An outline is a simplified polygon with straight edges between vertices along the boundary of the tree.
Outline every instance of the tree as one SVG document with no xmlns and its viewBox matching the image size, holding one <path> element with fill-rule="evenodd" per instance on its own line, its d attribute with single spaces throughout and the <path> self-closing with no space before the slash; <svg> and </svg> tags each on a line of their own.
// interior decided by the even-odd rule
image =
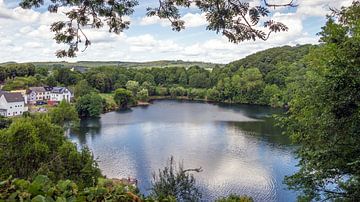
<svg viewBox="0 0 360 202">
<path fill-rule="evenodd" d="M 131 80 L 127 82 L 126 85 L 126 89 L 132 92 L 132 95 L 135 97 L 139 89 L 139 83 L 137 81 L 133 81 Z"/>
<path fill-rule="evenodd" d="M 221 33 L 232 42 L 237 43 L 247 40 L 267 40 L 272 32 L 288 31 L 287 25 L 267 19 L 270 12 L 267 7 L 289 6 L 293 7 L 297 6 L 291 0 L 287 3 L 279 5 L 270 4 L 265 0 L 261 1 L 266 5 L 249 6 L 251 5 L 245 1 L 227 1 L 199 0 L 195 1 L 189 0 L 159 0 L 159 6 L 155 8 L 147 8 L 147 16 L 156 16 L 170 21 L 173 30 L 180 31 L 185 28 L 185 24 L 181 17 L 179 7 L 188 8 L 192 5 L 197 6 L 200 11 L 206 13 L 208 24 L 206 29 L 217 33 Z M 69 20 L 54 22 L 51 26 L 51 31 L 55 32 L 55 39 L 57 43 L 64 43 L 70 47 L 66 50 L 58 50 L 55 54 L 59 57 L 74 57 L 79 50 L 79 45 L 83 44 L 85 50 L 91 43 L 87 37 L 83 28 L 90 25 L 93 28 L 98 29 L 103 27 L 105 21 L 109 27 L 109 31 L 118 34 L 129 28 L 130 21 L 124 20 L 124 16 L 128 16 L 134 13 L 134 7 L 138 5 L 138 0 L 91 1 L 86 1 L 70 0 L 66 1 L 60 0 L 52 0 L 47 7 L 50 12 L 57 12 L 59 7 L 74 7 L 69 11 L 65 13 Z M 38 7 L 44 5 L 44 0 L 21 0 L 20 5 L 23 8 L 27 8 Z"/>
<path fill-rule="evenodd" d="M 201 72 L 203 73 L 196 73 L 192 75 L 189 76 L 189 84 L 191 87 L 200 88 L 206 88 L 210 86 L 210 80 L 205 72 Z"/>
<path fill-rule="evenodd" d="M 176 199 L 176 201 L 198 201 L 201 199 L 202 195 L 199 190 L 196 184 L 195 178 L 191 172 L 201 172 L 202 170 L 201 168 L 191 169 L 184 169 L 181 163 L 176 167 L 174 159 L 175 158 L 171 157 L 168 162 L 168 164 L 163 170 L 159 170 L 157 175 L 153 172 L 153 178 L 151 191 L 151 195 L 161 201 L 169 197 L 170 196 L 174 196 Z"/>
<path fill-rule="evenodd" d="M 137 95 L 138 100 L 146 102 L 149 100 L 149 93 L 147 89 L 143 89 L 139 91 Z"/>
<path fill-rule="evenodd" d="M 212 89 L 208 89 L 206 93 L 207 100 L 212 101 L 220 101 L 220 92 L 215 88 L 210 88 Z"/>
<path fill-rule="evenodd" d="M 0 180 L 4 180 L 11 176 L 17 178 L 33 179 L 37 174 L 47 174 L 52 180 L 69 179 L 76 181 L 80 187 L 88 186 L 92 186 L 97 182 L 97 178 L 101 176 L 100 170 L 97 165 L 90 151 L 86 149 L 79 151 L 74 144 L 68 141 L 64 135 L 64 131 L 61 127 L 51 123 L 49 119 L 46 115 L 16 118 L 9 128 L 0 131 L 0 159 L 1 163 L 0 170 Z"/>
<path fill-rule="evenodd" d="M 167 96 L 169 93 L 167 88 L 165 87 L 157 86 L 155 89 L 155 94 L 161 96 Z"/>
<path fill-rule="evenodd" d="M 281 97 L 282 92 L 281 91 L 276 84 L 271 84 L 273 85 L 266 85 L 263 92 L 262 99 L 263 104 L 268 104 L 271 106 L 275 107 L 279 107 L 283 106 L 282 100 Z"/>
<path fill-rule="evenodd" d="M 51 86 L 52 87 L 57 86 L 58 83 L 53 75 L 49 75 L 51 76 L 47 76 L 45 80 L 46 85 Z"/>
<path fill-rule="evenodd" d="M 122 88 L 118 88 L 120 89 L 115 90 L 114 99 L 119 108 L 122 109 L 128 108 L 129 104 L 131 104 L 131 103 L 133 99 L 132 92 L 128 90 Z"/>
<path fill-rule="evenodd" d="M 48 76 L 49 72 L 49 69 L 46 67 L 36 67 L 35 69 L 35 73 L 45 77 Z"/>
<path fill-rule="evenodd" d="M 141 88 L 144 89 L 148 90 L 149 95 L 154 95 L 155 93 L 155 86 L 150 83 L 146 81 L 143 83 L 142 82 Z"/>
<path fill-rule="evenodd" d="M 68 68 L 58 68 L 58 69 L 54 71 L 54 76 L 56 80 L 57 81 L 67 86 L 69 85 L 73 85 L 75 84 L 82 79 L 82 75 L 78 72 L 74 71 L 72 71 Z"/>
<path fill-rule="evenodd" d="M 80 81 L 75 85 L 74 89 L 74 93 L 75 97 L 79 97 L 90 94 L 93 92 L 95 92 L 95 89 L 91 87 L 87 81 L 86 80 L 82 80 Z"/>
<path fill-rule="evenodd" d="M 73 125 L 78 122 L 79 119 L 78 116 L 76 109 L 71 104 L 64 100 L 62 101 L 61 101 L 59 105 L 51 110 L 49 113 L 52 123 L 56 124 L 60 126 L 69 126 Z"/>
<path fill-rule="evenodd" d="M 0 82 L 4 82 L 8 75 L 7 74 L 5 67 L 0 66 Z"/>
<path fill-rule="evenodd" d="M 101 113 L 103 109 L 103 100 L 101 96 L 97 94 L 93 93 L 90 93 L 79 98 L 76 103 L 76 108 L 77 112 L 80 117 L 98 117 Z"/>
<path fill-rule="evenodd" d="M 0 130 L 3 129 L 7 128 L 11 125 L 12 121 L 13 120 L 2 116 L 0 116 Z"/>
<path fill-rule="evenodd" d="M 283 123 L 288 133 L 299 147 L 297 153 L 300 169 L 297 173 L 287 178 L 286 183 L 293 189 L 302 191 L 302 199 L 309 201 L 313 199 L 327 201 L 357 201 L 360 197 L 360 151 L 359 147 L 360 137 L 359 122 L 360 102 L 360 74 L 359 70 L 360 62 L 359 54 L 360 50 L 360 26 L 359 22 L 360 16 L 360 1 L 354 1 L 350 7 L 334 11 L 333 15 L 328 17 L 328 21 L 320 33 L 322 45 L 316 50 L 309 54 L 308 69 L 305 78 L 301 82 L 289 104 L 290 108 L 287 117 L 283 118 Z"/>
</svg>

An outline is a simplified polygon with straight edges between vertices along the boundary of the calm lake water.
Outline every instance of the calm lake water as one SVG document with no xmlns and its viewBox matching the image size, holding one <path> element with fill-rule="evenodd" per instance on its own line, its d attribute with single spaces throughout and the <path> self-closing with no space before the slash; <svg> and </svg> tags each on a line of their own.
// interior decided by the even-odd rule
<svg viewBox="0 0 360 202">
<path fill-rule="evenodd" d="M 80 146 L 87 145 L 98 159 L 100 168 L 107 177 L 114 178 L 133 177 L 139 179 L 139 188 L 147 194 L 153 172 L 165 166 L 168 159 L 171 155 L 178 161 L 183 161 L 185 168 L 202 167 L 204 171 L 195 175 L 198 183 L 202 190 L 204 201 L 212 201 L 219 197 L 234 193 L 252 196 L 257 201 L 295 201 L 296 197 L 295 193 L 286 189 L 283 181 L 284 175 L 289 175 L 296 171 L 297 160 L 294 158 L 293 149 L 290 145 L 288 139 L 282 135 L 280 130 L 274 127 L 274 121 L 270 116 L 275 113 L 280 113 L 279 110 L 259 106 L 239 105 L 235 106 L 183 101 L 162 100 L 156 101 L 150 106 L 133 108 L 132 110 L 120 112 L 112 112 L 102 115 L 100 119 L 86 120 L 82 122 L 80 131 L 72 131 L 69 138 Z"/>
</svg>

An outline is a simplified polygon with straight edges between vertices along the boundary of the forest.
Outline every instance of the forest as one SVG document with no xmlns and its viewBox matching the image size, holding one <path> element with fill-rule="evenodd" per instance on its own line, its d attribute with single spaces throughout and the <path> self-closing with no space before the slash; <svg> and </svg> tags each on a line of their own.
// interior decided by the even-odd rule
<svg viewBox="0 0 360 202">
<path fill-rule="evenodd" d="M 67 86 L 74 90 L 75 97 L 80 97 L 85 94 L 84 89 L 91 92 L 106 93 L 112 93 L 119 88 L 123 88 L 131 91 L 133 96 L 142 100 L 146 100 L 154 96 L 169 96 L 173 98 L 179 97 L 217 102 L 254 104 L 269 105 L 275 107 L 283 107 L 287 105 L 290 99 L 289 95 L 294 82 L 304 74 L 306 69 L 306 59 L 303 58 L 312 50 L 317 47 L 313 45 L 301 45 L 293 47 L 287 46 L 269 49 L 249 56 L 245 58 L 228 64 L 224 67 L 204 68 L 197 66 L 181 67 L 131 68 L 112 66 L 107 66 L 93 67 L 84 72 L 73 71 L 69 68 L 56 67 L 37 67 L 32 64 L 15 64 L 3 65 L 0 75 L 1 80 L 5 83 L 3 89 L 8 90 L 26 89 L 32 86 Z"/>
</svg>

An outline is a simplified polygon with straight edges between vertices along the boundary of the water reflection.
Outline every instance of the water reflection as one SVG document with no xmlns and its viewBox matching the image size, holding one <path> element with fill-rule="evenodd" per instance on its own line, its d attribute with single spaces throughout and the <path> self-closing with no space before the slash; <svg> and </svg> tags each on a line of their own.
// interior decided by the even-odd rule
<svg viewBox="0 0 360 202">
<path fill-rule="evenodd" d="M 99 166 L 108 177 L 135 177 L 139 180 L 140 189 L 145 192 L 150 188 L 151 173 L 166 165 L 166 160 L 172 155 L 178 160 L 183 160 L 185 165 L 193 167 L 201 167 L 205 170 L 196 176 L 205 196 L 204 200 L 211 200 L 231 193 L 246 194 L 253 196 L 257 201 L 295 201 L 295 194 L 286 190 L 282 182 L 284 176 L 294 172 L 296 163 L 288 139 L 282 136 L 280 130 L 274 127 L 270 115 L 278 111 L 266 107 L 217 105 L 204 103 L 192 103 L 181 101 L 155 101 L 152 105 L 146 108 L 135 108 L 131 111 L 123 112 L 113 112 L 103 115 L 100 120 L 88 120 L 83 122 L 80 131 L 74 131 L 70 137 L 73 141 L 81 145 L 87 144 L 99 159 Z"/>
</svg>

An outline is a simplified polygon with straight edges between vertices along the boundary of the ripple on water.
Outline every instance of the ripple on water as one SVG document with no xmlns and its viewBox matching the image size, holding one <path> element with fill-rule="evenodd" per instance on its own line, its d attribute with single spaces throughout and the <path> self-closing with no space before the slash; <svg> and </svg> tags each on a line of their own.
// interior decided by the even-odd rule
<svg viewBox="0 0 360 202">
<path fill-rule="evenodd" d="M 73 141 L 83 144 L 87 144 L 99 161 L 99 165 L 105 175 L 112 178 L 133 177 L 138 178 L 141 192 L 147 192 L 149 187 L 152 173 L 165 166 L 167 159 L 172 155 L 179 161 L 183 161 L 185 167 L 203 167 L 203 172 L 196 174 L 196 179 L 202 190 L 206 201 L 211 201 L 222 196 L 233 194 L 247 195 L 251 196 L 257 201 L 295 201 L 296 195 L 283 189 L 286 187 L 282 184 L 283 177 L 295 171 L 297 162 L 292 154 L 292 150 L 283 139 L 279 131 L 274 129 L 268 119 L 257 120 L 253 117 L 268 117 L 266 108 L 246 106 L 220 106 L 204 103 L 194 103 L 171 101 L 158 101 L 146 108 L 135 108 L 130 112 L 123 113 L 113 112 L 103 115 L 97 124 L 93 123 L 83 131 L 88 131 L 95 128 L 92 132 L 78 135 L 70 135 Z"/>
</svg>

